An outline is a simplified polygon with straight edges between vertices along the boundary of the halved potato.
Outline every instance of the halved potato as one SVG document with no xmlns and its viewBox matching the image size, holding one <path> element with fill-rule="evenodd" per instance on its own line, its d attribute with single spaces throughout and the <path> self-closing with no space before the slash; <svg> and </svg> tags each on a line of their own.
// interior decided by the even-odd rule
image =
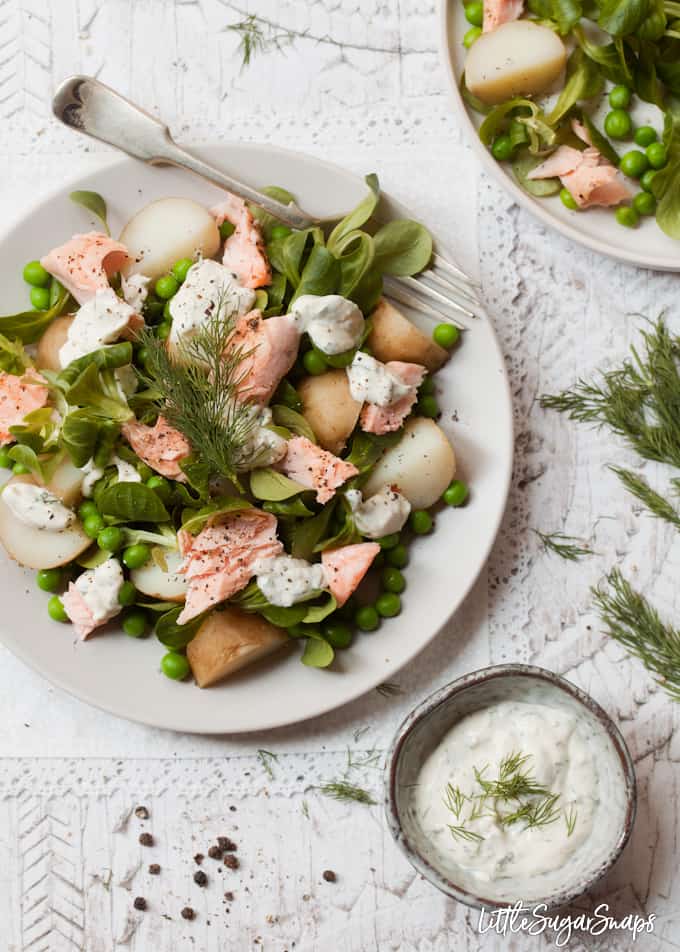
<svg viewBox="0 0 680 952">
<path fill-rule="evenodd" d="M 201 688 L 212 685 L 245 666 L 273 652 L 291 641 L 283 630 L 272 625 L 259 615 L 245 613 L 232 606 L 210 614 L 187 647 L 187 655 L 195 680 Z"/>
<path fill-rule="evenodd" d="M 82 486 L 84 479 L 84 473 L 67 458 L 57 468 L 46 484 L 46 488 L 61 500 L 67 507 L 72 508 L 82 499 Z"/>
<path fill-rule="evenodd" d="M 347 372 L 343 369 L 334 369 L 317 376 L 309 376 L 296 386 L 303 404 L 302 413 L 312 427 L 321 447 L 337 455 L 344 447 L 348 437 L 356 425 L 362 405 L 351 397 Z"/>
<path fill-rule="evenodd" d="M 215 220 L 204 206 L 192 200 L 184 198 L 163 198 L 146 205 L 128 222 L 119 239 L 127 248 L 132 260 L 123 271 L 126 276 L 136 273 L 142 273 L 154 279 L 169 271 L 174 263 L 181 258 L 193 258 L 199 253 L 209 259 L 215 255 L 220 245 L 220 235 Z"/>
<path fill-rule="evenodd" d="M 184 602 L 188 586 L 185 575 L 177 573 L 177 569 L 182 561 L 182 557 L 177 550 L 166 549 L 164 551 L 167 570 L 166 572 L 151 559 L 142 567 L 132 571 L 130 576 L 131 580 L 137 589 L 144 594 L 165 601 Z"/>
<path fill-rule="evenodd" d="M 17 518 L 6 504 L 0 493 L 0 540 L 10 557 L 26 567 L 37 569 L 55 568 L 69 563 L 92 544 L 92 540 L 85 534 L 81 523 L 78 519 L 67 528 L 59 532 L 53 532 L 37 529 L 26 524 Z M 37 480 L 31 475 L 13 476 L 8 483 L 25 482 L 37 484 Z"/>
<path fill-rule="evenodd" d="M 419 363 L 432 372 L 437 370 L 448 360 L 449 352 L 437 344 L 418 328 L 396 308 L 383 297 L 371 315 L 372 329 L 368 337 L 367 342 L 375 357 L 382 362 L 399 361 Z"/>
<path fill-rule="evenodd" d="M 548 90 L 561 74 L 566 64 L 567 54 L 564 44 L 557 34 L 547 27 L 527 20 L 518 20 L 503 24 L 492 31 L 481 35 L 474 43 L 468 52 L 465 64 L 465 74 L 466 84 L 471 93 L 487 104 L 497 104 L 517 96 L 537 95 Z"/>
<path fill-rule="evenodd" d="M 41 338 L 37 346 L 36 363 L 38 368 L 58 371 L 62 369 L 59 357 L 59 351 L 66 341 L 69 328 L 74 319 L 74 315 L 65 315 L 56 318 L 49 326 Z"/>
<path fill-rule="evenodd" d="M 409 501 L 414 509 L 424 509 L 434 504 L 441 496 L 455 475 L 456 465 L 454 450 L 445 434 L 435 422 L 427 418 L 415 417 L 406 424 L 402 438 L 397 444 L 386 451 L 376 465 L 363 489 L 363 494 L 366 499 L 387 486 L 395 485 Z"/>
</svg>

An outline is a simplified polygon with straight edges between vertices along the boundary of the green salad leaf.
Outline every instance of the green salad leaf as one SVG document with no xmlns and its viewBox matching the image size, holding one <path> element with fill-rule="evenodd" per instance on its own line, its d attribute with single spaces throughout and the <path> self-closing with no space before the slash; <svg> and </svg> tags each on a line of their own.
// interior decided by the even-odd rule
<svg viewBox="0 0 680 952">
<path fill-rule="evenodd" d="M 666 114 L 663 139 L 668 155 L 668 164 L 657 172 L 653 180 L 652 189 L 657 201 L 656 221 L 661 229 L 672 238 L 680 239 L 680 101 L 673 99 Z"/>
<path fill-rule="evenodd" d="M 155 630 L 156 636 L 163 645 L 172 650 L 179 650 L 184 648 L 192 641 L 206 616 L 205 612 L 184 624 L 178 624 L 177 619 L 184 608 L 180 605 L 173 608 L 160 616 L 156 623 Z"/>
<path fill-rule="evenodd" d="M 375 252 L 375 266 L 384 274 L 399 276 L 410 276 L 423 270 L 429 265 L 432 255 L 433 245 L 432 238 L 428 230 L 418 222 L 410 220 L 394 220 L 381 227 L 373 237 Z"/>
<path fill-rule="evenodd" d="M 307 639 L 301 660 L 303 664 L 310 667 L 319 668 L 325 668 L 329 666 L 334 659 L 334 650 L 331 645 L 320 636 L 311 636 Z"/>
<path fill-rule="evenodd" d="M 253 496 L 257 499 L 276 502 L 288 499 L 305 491 L 305 487 L 275 470 L 268 468 L 253 469 L 250 474 L 250 489 Z"/>
<path fill-rule="evenodd" d="M 147 522 L 156 523 L 167 522 L 170 518 L 169 514 L 156 492 L 142 483 L 130 482 L 117 482 L 106 489 L 98 498 L 98 508 L 103 516 L 111 516 L 126 522 Z"/>
<path fill-rule="evenodd" d="M 68 453 L 74 465 L 80 467 L 85 466 L 90 459 L 94 459 L 96 465 L 105 466 L 108 462 L 119 433 L 119 426 L 112 421 L 107 420 L 85 408 L 71 411 L 63 420 L 60 436 L 60 443 Z"/>
<path fill-rule="evenodd" d="M 277 218 L 258 206 L 253 204 L 249 204 L 249 210 L 258 223 L 267 242 L 271 239 L 271 232 L 273 227 L 282 224 Z M 260 190 L 267 196 L 287 205 L 295 202 L 294 196 L 287 190 L 278 186 L 265 186 Z"/>
<path fill-rule="evenodd" d="M 298 297 L 306 294 L 319 295 L 333 294 L 337 291 L 341 273 L 340 265 L 337 258 L 321 243 L 314 243 L 302 271 L 294 294 L 291 303 Z"/>
<path fill-rule="evenodd" d="M 130 342 L 126 341 L 108 345 L 74 360 L 58 374 L 57 381 L 59 385 L 65 388 L 73 385 L 83 371 L 93 364 L 98 370 L 117 369 L 131 364 L 133 357 L 133 348 Z"/>
<path fill-rule="evenodd" d="M 107 205 L 105 199 L 97 192 L 85 190 L 78 190 L 70 193 L 70 200 L 83 207 L 100 220 L 107 235 L 111 235 L 107 220 Z"/>
<path fill-rule="evenodd" d="M 292 529 L 291 546 L 291 554 L 295 557 L 309 560 L 313 555 L 319 542 L 327 533 L 337 502 L 337 497 L 323 507 L 317 515 L 295 524 Z"/>
<path fill-rule="evenodd" d="M 317 442 L 316 435 L 304 416 L 295 409 L 285 405 L 279 404 L 272 405 L 272 409 L 273 420 L 276 425 L 284 427 L 294 433 L 307 438 L 313 443 Z"/>
<path fill-rule="evenodd" d="M 14 463 L 18 463 L 24 466 L 27 470 L 36 475 L 43 481 L 45 478 L 42 464 L 34 449 L 27 445 L 23 444 L 15 444 L 9 451 L 8 456 Z"/>
<path fill-rule="evenodd" d="M 100 371 L 95 363 L 90 363 L 80 374 L 72 385 L 67 387 L 64 392 L 65 397 L 69 405 L 87 408 L 93 413 L 121 423 L 132 419 L 134 415 L 120 391 L 113 370 L 106 369 Z"/>
<path fill-rule="evenodd" d="M 195 536 L 207 525 L 209 521 L 218 522 L 221 516 L 235 511 L 252 508 L 250 503 L 243 498 L 231 497 L 219 497 L 199 509 L 186 511 L 183 515 L 182 529 Z"/>
<path fill-rule="evenodd" d="M 582 3 L 578 0 L 552 0 L 551 7 L 552 15 L 557 23 L 560 34 L 565 35 L 579 22 L 583 12 Z"/>
<path fill-rule="evenodd" d="M 11 340 L 0 333 L 0 370 L 16 375 L 22 375 L 26 369 L 32 365 L 32 361 L 28 356 L 20 340 Z"/>
<path fill-rule="evenodd" d="M 553 178 L 532 180 L 528 178 L 528 174 L 544 160 L 533 155 L 527 150 L 521 150 L 512 161 L 512 169 L 516 179 L 522 188 L 530 194 L 536 197 L 545 197 L 559 193 L 562 184 L 558 178 Z"/>
<path fill-rule="evenodd" d="M 43 311 L 33 310 L 9 316 L 0 317 L 0 334 L 8 338 L 17 339 L 24 344 L 31 344 L 37 341 L 56 317 L 60 316 L 67 308 L 71 296 L 63 287 L 59 286 L 59 294 L 54 304 L 47 310 Z"/>
<path fill-rule="evenodd" d="M 306 624 L 317 624 L 323 621 L 337 609 L 337 602 L 335 598 L 332 594 L 328 593 L 327 597 L 323 603 L 309 607 L 302 621 Z"/>
<path fill-rule="evenodd" d="M 377 208 L 380 199 L 379 182 L 376 174 L 369 174 L 364 178 L 369 191 L 363 200 L 346 216 L 335 226 L 328 237 L 327 246 L 332 253 L 337 253 L 343 241 L 350 233 L 355 231 L 367 223 Z"/>
<path fill-rule="evenodd" d="M 595 97 L 602 91 L 604 83 L 603 77 L 596 65 L 583 51 L 580 47 L 576 47 L 570 56 L 567 65 L 567 75 L 565 84 L 552 111 L 547 118 L 548 125 L 553 126 L 561 120 L 577 102 Z"/>
<path fill-rule="evenodd" d="M 649 11 L 649 0 L 601 0 L 598 21 L 598 26 L 613 37 L 622 37 L 634 33 L 642 23 Z"/>
<path fill-rule="evenodd" d="M 306 518 L 314 516 L 314 511 L 310 509 L 299 495 L 288 499 L 277 501 L 265 501 L 262 508 L 266 511 L 275 515 L 280 519 L 285 519 Z"/>
<path fill-rule="evenodd" d="M 281 405 L 291 410 L 300 412 L 302 409 L 302 401 L 295 387 L 289 382 L 287 378 L 284 378 L 279 385 L 273 396 L 272 402 L 274 406 Z"/>
</svg>

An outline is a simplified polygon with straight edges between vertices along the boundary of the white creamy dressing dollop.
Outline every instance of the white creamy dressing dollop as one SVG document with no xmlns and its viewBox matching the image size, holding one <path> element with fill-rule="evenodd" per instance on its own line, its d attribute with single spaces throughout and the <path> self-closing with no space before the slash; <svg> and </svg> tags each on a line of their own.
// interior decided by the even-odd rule
<svg viewBox="0 0 680 952">
<path fill-rule="evenodd" d="M 121 288 L 124 299 L 139 315 L 148 296 L 151 278 L 141 273 L 136 273 L 127 278 L 123 274 L 121 277 Z"/>
<path fill-rule="evenodd" d="M 252 309 L 255 301 L 255 291 L 240 286 L 231 271 L 223 265 L 210 259 L 202 259 L 190 267 L 180 288 L 171 300 L 169 308 L 172 319 L 172 328 L 168 339 L 173 345 L 188 340 L 217 313 L 217 309 L 221 307 L 226 315 L 233 314 L 244 315 Z"/>
<path fill-rule="evenodd" d="M 353 349 L 359 346 L 364 332 L 365 324 L 362 312 L 355 303 L 337 294 L 319 296 L 313 295 L 301 295 L 293 304 L 290 313 L 294 318 L 301 333 L 307 333 L 314 346 L 327 355 L 336 355 Z"/>
<path fill-rule="evenodd" d="M 90 459 L 82 469 L 84 477 L 81 489 L 84 497 L 90 497 L 98 480 L 104 476 L 105 470 L 103 467 L 96 466 L 93 459 Z M 109 465 L 115 465 L 117 469 L 118 481 L 123 482 L 141 482 L 142 478 L 133 465 L 114 454 Z"/>
<path fill-rule="evenodd" d="M 253 405 L 252 413 L 256 421 L 248 437 L 239 454 L 237 465 L 238 470 L 244 472 L 255 468 L 268 467 L 281 460 L 287 454 L 287 440 L 270 428 L 272 421 L 272 412 L 267 406 L 263 409 Z"/>
<path fill-rule="evenodd" d="M 76 517 L 74 512 L 68 508 L 53 494 L 43 487 L 30 483 L 16 482 L 6 486 L 2 493 L 3 500 L 15 517 L 25 524 L 37 529 L 52 532 L 61 532 L 73 523 Z"/>
<path fill-rule="evenodd" d="M 352 398 L 358 402 L 368 402 L 383 407 L 391 405 L 409 393 L 411 388 L 387 369 L 386 365 L 365 353 L 358 351 L 355 355 L 351 365 L 346 369 Z"/>
<path fill-rule="evenodd" d="M 262 593 L 272 605 L 287 607 L 309 598 L 315 593 L 328 587 L 323 566 L 319 563 L 312 564 L 303 559 L 297 559 L 286 555 L 255 560 L 253 568 L 257 583 Z"/>
<path fill-rule="evenodd" d="M 98 566 L 82 573 L 73 584 L 83 598 L 93 616 L 93 621 L 97 624 L 101 624 L 109 620 L 118 614 L 122 607 L 119 602 L 118 597 L 122 586 L 125 580 L 122 569 L 118 561 L 114 558 L 110 558 Z"/>
<path fill-rule="evenodd" d="M 349 490 L 344 493 L 352 513 L 357 530 L 366 538 L 377 539 L 400 531 L 406 522 L 411 510 L 411 506 L 409 502 L 402 494 L 388 486 L 364 501 L 360 490 Z"/>
<path fill-rule="evenodd" d="M 66 340 L 59 351 L 59 358 L 62 369 L 72 361 L 117 340 L 135 314 L 135 310 L 115 293 L 114 289 L 108 288 L 96 292 L 94 297 L 83 305 L 77 312 L 74 319 L 69 327 Z"/>
<path fill-rule="evenodd" d="M 454 725 L 425 761 L 411 795 L 410 812 L 436 855 L 438 865 L 449 871 L 456 880 L 487 897 L 512 901 L 542 897 L 599 863 L 616 839 L 625 811 L 625 785 L 620 763 L 609 737 L 596 719 L 577 706 L 557 702 L 547 703 L 539 697 L 500 701 L 467 715 Z M 481 793 L 473 771 L 481 768 L 484 779 L 497 779 L 501 761 L 517 753 L 530 755 L 522 770 L 533 775 L 537 782 L 560 798 L 556 801 L 557 819 L 547 825 L 530 827 L 521 821 L 508 825 L 499 822 L 491 800 L 478 818 L 470 819 L 471 800 L 464 801 L 459 817 L 446 804 L 447 784 L 459 789 L 466 798 Z M 454 836 L 449 826 L 462 826 L 482 839 Z M 509 801 L 496 804 L 501 814 L 511 814 L 518 804 Z M 574 823 L 571 834 L 567 818 Z"/>
</svg>

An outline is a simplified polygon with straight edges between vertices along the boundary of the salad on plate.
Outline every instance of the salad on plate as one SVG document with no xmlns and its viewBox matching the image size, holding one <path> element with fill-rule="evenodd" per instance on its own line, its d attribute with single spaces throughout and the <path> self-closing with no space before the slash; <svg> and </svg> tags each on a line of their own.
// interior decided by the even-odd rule
<svg viewBox="0 0 680 952">
<path fill-rule="evenodd" d="M 357 632 L 372 632 L 401 609 L 410 536 L 430 533 L 434 504 L 461 505 L 468 488 L 455 478 L 455 453 L 439 425 L 434 377 L 458 342 L 458 328 L 442 323 L 428 336 L 382 296 L 383 275 L 410 275 L 425 269 L 432 255 L 432 238 L 423 226 L 407 219 L 371 227 L 380 192 L 375 176 L 367 176 L 367 197 L 328 233 L 317 227 L 295 232 L 231 194 L 210 209 L 186 198 L 164 198 L 146 205 L 128 222 L 117 241 L 108 234 L 106 200 L 91 191 L 70 196 L 102 221 L 100 230 L 74 235 L 23 268 L 33 310 L 0 318 L 0 463 L 13 472 L 0 493 L 0 540 L 11 558 L 36 571 L 51 619 L 69 624 L 83 641 L 113 621 L 135 639 L 154 632 L 164 648 L 160 669 L 171 679 L 193 678 L 204 688 L 283 646 L 300 644 L 302 662 L 315 668 L 331 665 L 336 651 L 348 648 Z M 267 192 L 285 203 L 293 199 L 285 190 L 271 187 Z"/>
</svg>

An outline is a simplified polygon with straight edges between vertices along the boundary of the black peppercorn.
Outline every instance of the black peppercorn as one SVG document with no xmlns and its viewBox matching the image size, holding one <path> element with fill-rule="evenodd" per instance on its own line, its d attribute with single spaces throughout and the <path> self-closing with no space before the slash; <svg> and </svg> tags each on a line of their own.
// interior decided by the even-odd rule
<svg viewBox="0 0 680 952">
<path fill-rule="evenodd" d="M 139 842 L 141 845 L 151 847 L 154 843 L 153 836 L 149 833 L 142 833 L 139 837 Z"/>
<path fill-rule="evenodd" d="M 325 870 L 322 875 L 323 875 L 323 879 L 327 882 L 336 882 L 337 878 L 336 873 L 331 870 Z"/>
<path fill-rule="evenodd" d="M 231 854 L 229 854 L 224 857 L 224 865 L 229 868 L 233 870 L 238 869 L 240 864 L 238 858 Z"/>
<path fill-rule="evenodd" d="M 195 883 L 203 888 L 207 884 L 208 878 L 206 874 L 202 870 L 198 870 L 193 877 Z"/>
<path fill-rule="evenodd" d="M 142 897 L 136 897 L 133 904 L 135 909 L 142 911 L 146 910 L 147 906 L 146 900 Z"/>
<path fill-rule="evenodd" d="M 195 916 L 194 910 L 190 907 L 184 907 L 181 911 L 181 916 L 186 920 L 193 920 Z"/>
</svg>

